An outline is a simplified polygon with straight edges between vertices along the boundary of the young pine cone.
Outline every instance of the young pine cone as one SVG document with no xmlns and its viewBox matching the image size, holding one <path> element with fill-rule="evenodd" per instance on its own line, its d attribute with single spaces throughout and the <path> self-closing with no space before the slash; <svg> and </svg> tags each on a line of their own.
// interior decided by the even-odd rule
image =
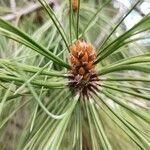
<svg viewBox="0 0 150 150">
<path fill-rule="evenodd" d="M 79 40 L 77 41 L 76 41 L 74 45 L 70 47 L 71 51 L 71 60 L 72 72 L 74 76 L 78 75 L 83 76 L 84 79 L 87 80 L 89 76 L 90 72 L 92 72 L 92 70 L 93 70 L 95 66 L 94 63 L 96 59 L 96 54 L 95 50 L 92 46 L 91 44 L 84 42 L 86 41 L 81 41 Z"/>
<path fill-rule="evenodd" d="M 99 80 L 97 75 L 95 71 L 95 66 L 94 62 L 96 61 L 96 54 L 95 50 L 92 45 L 84 41 L 79 40 L 75 42 L 75 44 L 70 47 L 71 53 L 70 59 L 71 65 L 71 70 L 70 87 L 71 87 L 77 91 L 83 94 L 83 96 L 88 93 L 89 89 L 91 91 L 92 89 L 90 88 L 94 88 L 97 89 L 96 86 L 98 80 Z"/>
</svg>

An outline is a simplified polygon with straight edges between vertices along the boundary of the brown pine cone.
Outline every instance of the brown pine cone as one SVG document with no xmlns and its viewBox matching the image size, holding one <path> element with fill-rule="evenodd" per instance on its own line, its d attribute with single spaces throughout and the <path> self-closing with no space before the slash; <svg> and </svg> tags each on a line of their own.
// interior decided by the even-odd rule
<svg viewBox="0 0 150 150">
<path fill-rule="evenodd" d="M 91 44 L 84 42 L 86 41 L 81 41 L 79 40 L 77 41 L 76 41 L 74 45 L 70 47 L 71 51 L 71 60 L 72 72 L 74 76 L 78 75 L 78 74 L 82 76 L 83 76 L 83 77 L 86 81 L 88 78 L 89 73 L 93 71 L 95 66 L 94 63 L 96 59 L 96 54 L 95 50 L 92 46 Z"/>
<path fill-rule="evenodd" d="M 82 93 L 83 96 L 88 94 L 87 93 L 87 92 L 92 90 L 93 88 L 97 90 L 97 81 L 99 81 L 98 77 L 95 70 L 95 66 L 94 62 L 96 61 L 96 52 L 92 45 L 91 44 L 84 41 L 78 40 L 70 47 L 71 53 L 70 59 L 71 65 L 71 72 L 70 83 L 70 87 L 74 89 L 76 91 Z"/>
</svg>

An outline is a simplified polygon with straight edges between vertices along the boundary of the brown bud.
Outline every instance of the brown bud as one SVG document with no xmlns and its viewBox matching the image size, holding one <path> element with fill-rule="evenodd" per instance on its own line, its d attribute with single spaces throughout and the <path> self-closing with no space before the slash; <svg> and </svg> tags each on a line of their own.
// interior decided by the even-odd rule
<svg viewBox="0 0 150 150">
<path fill-rule="evenodd" d="M 78 9 L 78 0 L 72 0 L 72 6 L 74 12 L 75 10 L 75 13 Z"/>
</svg>

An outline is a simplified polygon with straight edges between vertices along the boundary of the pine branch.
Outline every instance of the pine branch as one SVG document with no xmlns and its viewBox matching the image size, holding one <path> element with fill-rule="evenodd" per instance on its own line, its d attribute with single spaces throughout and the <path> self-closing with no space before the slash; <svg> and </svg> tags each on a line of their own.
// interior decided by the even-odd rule
<svg viewBox="0 0 150 150">
<path fill-rule="evenodd" d="M 14 20 L 19 17 L 24 16 L 25 16 L 34 12 L 42 8 L 42 6 L 38 3 L 32 3 L 34 2 L 30 3 L 26 6 L 22 8 L 15 10 L 17 11 L 10 14 L 2 16 L 1 18 L 7 21 L 11 21 Z M 48 0 L 48 4 L 54 4 L 54 9 L 57 9 L 58 7 L 57 1 L 52 0 Z"/>
</svg>

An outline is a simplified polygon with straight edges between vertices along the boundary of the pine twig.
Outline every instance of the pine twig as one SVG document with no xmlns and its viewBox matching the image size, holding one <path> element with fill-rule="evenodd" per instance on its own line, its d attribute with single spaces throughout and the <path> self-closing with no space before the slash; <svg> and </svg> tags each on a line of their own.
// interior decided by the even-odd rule
<svg viewBox="0 0 150 150">
<path fill-rule="evenodd" d="M 15 10 L 17 11 L 10 14 L 2 16 L 1 18 L 7 21 L 11 21 L 14 20 L 19 17 L 28 15 L 29 14 L 38 10 L 42 7 L 39 3 L 29 3 L 28 5 L 24 7 L 17 10 Z M 48 0 L 49 5 L 50 4 L 54 4 L 54 7 L 57 7 L 58 5 L 56 1 L 52 0 Z"/>
</svg>

